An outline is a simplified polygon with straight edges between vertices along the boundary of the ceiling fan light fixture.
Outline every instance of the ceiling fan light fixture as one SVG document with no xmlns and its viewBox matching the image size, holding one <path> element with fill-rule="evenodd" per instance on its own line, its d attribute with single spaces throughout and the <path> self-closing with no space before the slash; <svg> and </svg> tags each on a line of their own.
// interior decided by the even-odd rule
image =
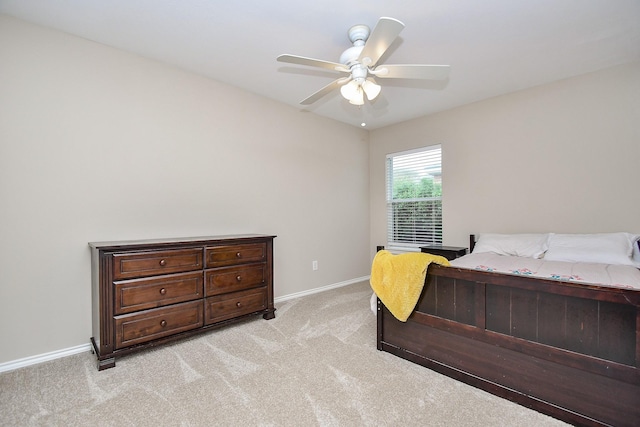
<svg viewBox="0 0 640 427">
<path fill-rule="evenodd" d="M 353 105 L 364 105 L 364 95 L 366 94 L 368 100 L 372 100 L 376 98 L 381 91 L 381 87 L 372 81 L 363 79 L 354 79 L 342 86 L 340 90 L 343 97 L 349 101 Z"/>
<path fill-rule="evenodd" d="M 360 106 L 364 104 L 364 93 L 361 87 L 358 87 L 358 91 L 357 91 L 356 95 L 349 99 L 349 103 L 355 105 Z"/>
<path fill-rule="evenodd" d="M 366 95 L 368 100 L 371 101 L 375 99 L 379 94 L 381 90 L 381 86 L 377 84 L 371 80 L 365 80 L 362 84 L 362 88 L 364 91 Z"/>
<path fill-rule="evenodd" d="M 362 94 L 362 90 L 360 86 L 360 82 L 355 79 L 349 82 L 341 87 L 341 93 L 343 97 L 351 102 L 352 100 L 356 100 L 363 97 Z"/>
</svg>

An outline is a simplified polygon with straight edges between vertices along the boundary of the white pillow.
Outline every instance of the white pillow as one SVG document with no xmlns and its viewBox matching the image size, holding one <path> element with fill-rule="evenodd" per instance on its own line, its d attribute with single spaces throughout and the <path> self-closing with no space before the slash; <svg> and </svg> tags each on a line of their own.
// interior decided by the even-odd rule
<svg viewBox="0 0 640 427">
<path fill-rule="evenodd" d="M 552 234 L 549 241 L 549 247 L 544 257 L 545 260 L 570 262 L 585 262 L 624 265 L 635 265 L 633 257 L 634 253 L 633 245 L 638 236 L 627 233 L 599 233 L 597 234 Z"/>
<path fill-rule="evenodd" d="M 632 257 L 635 265 L 636 267 L 640 268 L 640 248 L 638 244 L 640 241 L 640 235 L 631 235 L 631 239 L 633 246 L 633 253 Z"/>
<path fill-rule="evenodd" d="M 542 257 L 548 247 L 549 234 L 480 234 L 478 240 L 474 246 L 473 253 L 477 253 L 490 252 L 502 255 L 538 258 Z"/>
</svg>

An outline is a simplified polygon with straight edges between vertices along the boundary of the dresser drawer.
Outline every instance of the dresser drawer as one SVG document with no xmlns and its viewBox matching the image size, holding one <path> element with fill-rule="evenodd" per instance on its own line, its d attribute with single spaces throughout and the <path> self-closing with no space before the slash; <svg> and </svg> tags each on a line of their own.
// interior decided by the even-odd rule
<svg viewBox="0 0 640 427">
<path fill-rule="evenodd" d="M 183 249 L 116 254 L 113 255 L 113 278 L 117 280 L 122 279 L 166 274 L 171 273 L 184 272 L 202 269 L 203 265 L 203 255 L 201 247 L 191 249 Z"/>
<path fill-rule="evenodd" d="M 116 332 L 115 343 L 117 349 L 149 341 L 203 326 L 203 305 L 202 300 L 198 300 L 155 309 L 148 310 L 141 312 L 114 317 Z"/>
<path fill-rule="evenodd" d="M 148 278 L 132 279 L 114 282 L 114 314 L 121 314 L 193 300 L 203 296 L 203 272 L 198 272 L 174 274 Z"/>
<path fill-rule="evenodd" d="M 266 280 L 266 268 L 264 264 L 252 264 L 243 266 L 218 268 L 213 270 L 207 270 L 205 273 L 205 296 L 209 296 L 251 288 L 264 285 Z"/>
<path fill-rule="evenodd" d="M 205 325 L 216 323 L 225 320 L 266 309 L 267 301 L 266 287 L 253 289 L 211 297 L 205 299 Z"/>
<path fill-rule="evenodd" d="M 248 263 L 257 262 L 264 262 L 266 259 L 266 244 L 261 243 L 252 244 L 234 245 L 210 247 L 206 248 L 206 268 L 210 268 Z"/>
</svg>

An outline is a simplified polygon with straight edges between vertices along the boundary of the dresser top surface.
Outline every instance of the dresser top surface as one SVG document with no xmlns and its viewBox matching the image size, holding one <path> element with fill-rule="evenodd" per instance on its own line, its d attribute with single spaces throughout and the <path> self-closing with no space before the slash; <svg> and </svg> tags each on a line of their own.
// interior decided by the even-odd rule
<svg viewBox="0 0 640 427">
<path fill-rule="evenodd" d="M 188 244 L 206 244 L 223 243 L 229 240 L 238 241 L 260 239 L 272 239 L 276 237 L 275 235 L 253 234 L 240 234 L 236 235 L 226 235 L 208 236 L 190 237 L 168 238 L 129 240 L 118 241 L 88 242 L 89 246 L 93 249 L 107 250 L 133 248 L 143 246 L 154 246 Z"/>
</svg>

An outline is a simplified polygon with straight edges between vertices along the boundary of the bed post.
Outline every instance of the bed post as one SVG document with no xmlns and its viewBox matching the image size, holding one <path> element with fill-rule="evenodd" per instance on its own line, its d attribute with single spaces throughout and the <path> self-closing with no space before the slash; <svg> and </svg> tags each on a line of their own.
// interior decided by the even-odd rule
<svg viewBox="0 0 640 427">
<path fill-rule="evenodd" d="M 379 298 L 376 297 L 376 307 L 377 313 L 376 311 L 377 329 L 377 348 L 379 351 L 383 351 L 382 344 L 382 340 L 383 336 L 382 333 L 383 327 L 382 312 L 381 314 L 382 307 L 382 303 Z M 376 252 L 384 250 L 384 246 L 376 246 Z"/>
</svg>

